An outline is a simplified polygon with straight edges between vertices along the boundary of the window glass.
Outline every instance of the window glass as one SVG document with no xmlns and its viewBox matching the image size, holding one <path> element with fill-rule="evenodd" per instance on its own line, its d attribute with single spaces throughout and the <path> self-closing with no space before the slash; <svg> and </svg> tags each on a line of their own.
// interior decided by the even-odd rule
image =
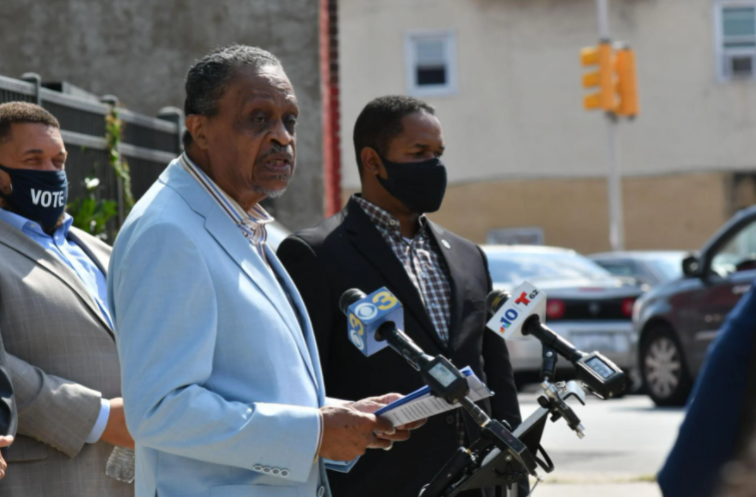
<svg viewBox="0 0 756 497">
<path fill-rule="evenodd" d="M 454 77 L 453 51 L 454 39 L 453 34 L 448 32 L 436 32 L 432 33 L 413 34 L 409 36 L 408 53 L 408 69 L 410 73 L 409 88 L 409 94 L 441 94 L 453 92 L 455 88 Z"/>
<path fill-rule="evenodd" d="M 632 264 L 628 262 L 606 262 L 600 261 L 597 263 L 607 270 L 612 274 L 618 276 L 635 276 L 635 270 Z"/>
<path fill-rule="evenodd" d="M 578 254 L 567 252 L 561 253 L 487 252 L 492 282 L 502 284 L 519 284 L 526 280 L 534 284 L 552 281 L 583 279 L 594 280 L 604 280 L 612 277 L 610 273 L 592 261 Z"/>
<path fill-rule="evenodd" d="M 753 5 L 743 5 L 742 3 L 729 5 L 725 3 L 720 6 L 720 24 L 718 28 L 720 39 L 720 45 L 719 50 L 721 54 L 721 76 L 726 79 L 749 79 L 753 77 L 756 54 L 756 1 Z"/>
<path fill-rule="evenodd" d="M 712 271 L 724 277 L 739 270 L 755 268 L 747 264 L 750 260 L 756 260 L 756 222 L 754 222 L 744 228 L 738 233 L 723 247 L 718 252 L 712 260 Z"/>
<path fill-rule="evenodd" d="M 752 37 L 756 35 L 756 8 L 752 7 L 725 7 L 722 12 L 723 34 L 725 38 L 736 37 L 750 36 Z"/>
</svg>

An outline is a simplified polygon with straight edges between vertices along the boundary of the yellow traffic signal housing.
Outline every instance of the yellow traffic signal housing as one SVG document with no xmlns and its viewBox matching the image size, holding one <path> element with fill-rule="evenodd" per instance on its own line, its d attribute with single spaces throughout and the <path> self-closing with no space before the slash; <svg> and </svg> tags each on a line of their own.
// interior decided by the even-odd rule
<svg viewBox="0 0 756 497">
<path fill-rule="evenodd" d="M 616 113 L 621 116 L 634 117 L 638 115 L 639 111 L 639 101 L 635 59 L 635 53 L 629 48 L 622 48 L 617 51 L 616 58 L 616 65 L 618 80 L 619 104 Z"/>
<path fill-rule="evenodd" d="M 615 111 L 617 104 L 615 69 L 615 58 L 611 44 L 607 42 L 602 42 L 597 46 L 581 49 L 581 62 L 584 67 L 597 66 L 595 71 L 583 75 L 583 88 L 597 88 L 599 92 L 584 96 L 584 107 L 588 110 L 601 109 L 608 112 Z"/>
</svg>

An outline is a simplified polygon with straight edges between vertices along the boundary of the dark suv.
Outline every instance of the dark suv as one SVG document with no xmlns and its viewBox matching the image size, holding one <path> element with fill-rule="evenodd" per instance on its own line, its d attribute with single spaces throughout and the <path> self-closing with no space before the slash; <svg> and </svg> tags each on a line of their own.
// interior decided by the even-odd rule
<svg viewBox="0 0 756 497">
<path fill-rule="evenodd" d="M 682 261 L 684 277 L 655 287 L 637 300 L 633 311 L 634 339 L 633 346 L 637 357 L 643 387 L 658 406 L 683 406 L 690 392 L 693 382 L 703 363 L 708 347 L 717 334 L 725 318 L 756 278 L 756 205 L 739 212 L 710 239 L 698 254 L 689 256 Z"/>
</svg>

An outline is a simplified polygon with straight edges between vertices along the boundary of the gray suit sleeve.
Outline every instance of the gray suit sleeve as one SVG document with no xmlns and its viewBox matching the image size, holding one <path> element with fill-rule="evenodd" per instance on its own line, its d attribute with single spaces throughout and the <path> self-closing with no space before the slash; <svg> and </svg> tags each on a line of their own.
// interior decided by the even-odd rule
<svg viewBox="0 0 756 497">
<path fill-rule="evenodd" d="M 0 336 L 0 435 L 8 435 L 15 436 L 17 429 L 17 415 L 10 370 L 8 366 L 8 359 L 2 343 L 2 339 Z"/>
<path fill-rule="evenodd" d="M 53 375 L 49 375 L 40 369 L 10 354 L 6 354 L 7 362 L 11 376 L 18 413 L 18 434 L 28 436 L 47 444 L 73 458 L 81 450 L 97 419 L 101 406 L 101 393 L 84 386 Z"/>
</svg>

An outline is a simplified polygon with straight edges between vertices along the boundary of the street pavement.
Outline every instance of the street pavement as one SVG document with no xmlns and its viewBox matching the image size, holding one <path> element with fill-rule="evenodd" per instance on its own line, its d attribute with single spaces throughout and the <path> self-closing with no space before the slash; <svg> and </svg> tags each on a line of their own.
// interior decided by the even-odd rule
<svg viewBox="0 0 756 497">
<path fill-rule="evenodd" d="M 663 463 L 676 438 L 678 429 L 684 415 L 683 409 L 656 408 L 647 396 L 633 395 L 621 399 L 605 401 L 589 396 L 585 407 L 573 399 L 569 401 L 585 428 L 585 438 L 579 439 L 562 419 L 554 423 L 548 422 L 541 444 L 554 462 L 555 470 L 550 474 L 546 474 L 534 495 L 541 497 L 606 497 L 657 497 L 661 495 L 655 482 L 655 476 Z M 522 414 L 525 418 L 537 409 L 537 394 L 524 392 L 520 397 Z M 538 390 L 535 385 L 529 392 Z"/>
</svg>

